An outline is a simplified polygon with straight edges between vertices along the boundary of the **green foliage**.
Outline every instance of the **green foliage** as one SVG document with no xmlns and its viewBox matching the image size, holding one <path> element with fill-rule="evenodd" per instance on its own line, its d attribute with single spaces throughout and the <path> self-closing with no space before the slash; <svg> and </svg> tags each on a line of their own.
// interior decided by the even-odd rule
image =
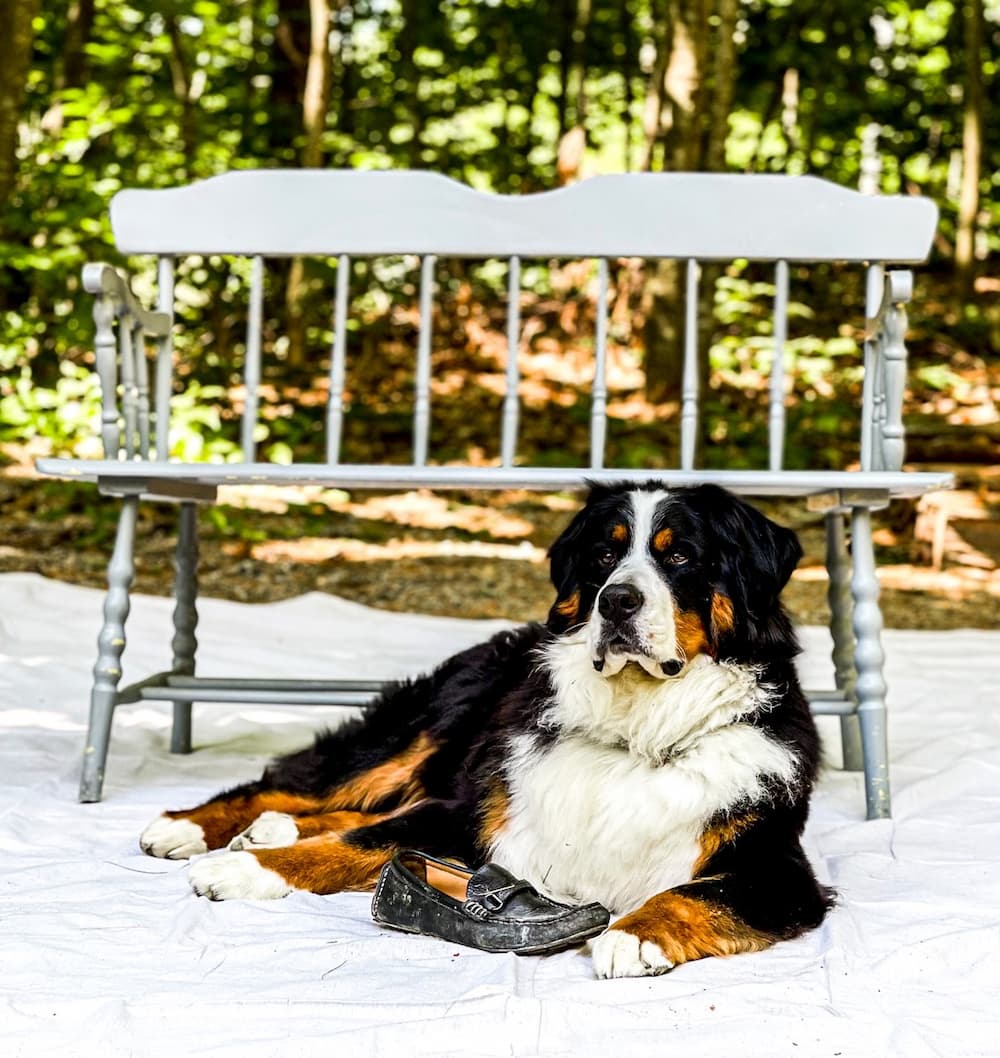
<svg viewBox="0 0 1000 1058">
<path fill-rule="evenodd" d="M 0 381 L 0 440 L 25 441 L 44 438 L 56 452 L 72 452 L 84 455 L 99 455 L 101 397 L 97 377 L 92 371 L 65 361 L 60 368 L 61 376 L 53 388 L 35 385 L 28 366 L 22 366 L 18 373 Z"/>
<path fill-rule="evenodd" d="M 107 218 L 110 199 L 123 187 L 167 187 L 239 167 L 298 165 L 304 142 L 301 107 L 311 8 L 303 0 L 164 0 L 94 0 L 92 26 L 70 25 L 85 5 L 43 4 L 22 115 L 17 185 L 0 208 L 0 438 L 46 438 L 56 451 L 81 451 L 98 414 L 89 299 L 78 295 L 81 265 L 95 259 L 120 263 Z M 562 0 L 441 0 L 349 0 L 333 5 L 331 99 L 322 139 L 324 164 L 334 167 L 415 167 L 436 170 L 493 192 L 531 192 L 555 187 L 559 141 L 578 122 L 586 130 L 586 171 L 634 169 L 642 153 L 645 100 L 664 8 L 650 0 L 593 0 L 588 6 Z M 888 0 L 879 7 L 853 0 L 827 6 L 778 0 L 741 0 L 738 71 L 729 123 L 727 162 L 733 170 L 813 173 L 856 188 L 861 173 L 863 132 L 877 125 L 882 191 L 929 193 L 941 207 L 943 246 L 954 241 L 965 87 L 969 70 L 957 1 Z M 186 458 L 232 460 L 239 452 L 230 395 L 242 363 L 248 263 L 196 257 L 179 262 L 177 351 L 195 371 L 176 380 L 171 453 Z M 859 367 L 854 333 L 816 337 L 837 296 L 816 283 L 795 303 L 785 362 L 808 424 L 838 441 L 840 427 L 815 408 L 853 394 Z M 736 270 L 718 284 L 711 358 L 727 400 L 757 399 L 773 353 L 769 283 Z M 405 328 L 394 310 L 411 302 L 417 285 L 411 260 L 393 259 L 359 270 L 351 321 L 386 340 Z M 274 414 L 261 424 L 258 440 L 263 456 L 285 462 L 315 448 L 319 418 Z M 1000 122 L 985 126 L 982 247 L 1000 251 L 1000 157 Z M 266 288 L 265 345 L 272 367 L 287 367 L 286 265 L 273 263 Z M 304 307 L 310 344 L 328 349 L 332 262 L 309 262 Z M 507 272 L 497 262 L 450 270 L 443 261 L 442 292 L 457 300 L 468 285 L 482 302 L 503 297 Z M 955 334 L 974 352 L 989 353 L 999 333 L 995 312 L 971 306 L 956 314 Z M 986 37 L 980 61 L 986 95 L 995 97 L 1000 46 L 1000 0 L 986 0 Z M 540 299 L 561 297 L 547 262 L 524 262 L 523 289 Z M 138 295 L 148 302 L 154 289 L 153 264 L 133 260 Z M 636 436 L 626 457 L 641 466 L 656 443 Z M 950 384 L 942 368 L 927 368 L 919 378 L 930 390 Z M 582 94 L 571 92 L 575 63 L 582 64 Z M 585 34 L 573 28 L 583 6 L 590 11 Z M 749 435 L 739 441 L 756 457 L 760 443 Z M 734 428 L 727 427 L 726 459 L 732 457 Z M 741 410 L 721 399 L 717 415 Z M 351 331 L 351 354 L 366 355 Z"/>
</svg>

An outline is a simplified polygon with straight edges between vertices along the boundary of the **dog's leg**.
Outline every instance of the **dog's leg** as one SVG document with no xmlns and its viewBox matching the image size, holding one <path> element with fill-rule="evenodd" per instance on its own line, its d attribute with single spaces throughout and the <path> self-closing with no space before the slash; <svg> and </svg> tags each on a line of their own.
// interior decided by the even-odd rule
<svg viewBox="0 0 1000 1058">
<path fill-rule="evenodd" d="M 289 816 L 305 815 L 323 810 L 324 804 L 320 799 L 267 788 L 259 782 L 246 785 L 224 793 L 193 809 L 166 812 L 146 828 L 140 839 L 140 847 L 148 854 L 162 858 L 181 859 L 223 847 L 265 813 L 273 813 Z"/>
<path fill-rule="evenodd" d="M 279 760 L 266 769 L 261 779 L 221 794 L 197 808 L 168 812 L 148 826 L 139 840 L 144 851 L 155 856 L 180 859 L 226 846 L 264 815 L 258 838 L 249 844 L 274 846 L 290 844 L 297 838 L 288 821 L 277 816 L 304 816 L 339 810 L 381 814 L 404 805 L 416 803 L 425 796 L 421 775 L 423 766 L 437 746 L 425 731 L 412 734 L 390 753 L 383 747 L 373 750 L 361 744 L 359 732 L 349 727 L 321 737 L 314 746 Z M 323 827 L 309 832 L 322 833 Z"/>
<path fill-rule="evenodd" d="M 190 882 L 196 893 L 215 899 L 251 898 L 260 899 L 282 897 L 295 888 L 325 894 L 343 891 L 372 889 L 383 866 L 397 850 L 411 846 L 439 855 L 467 858 L 476 854 L 468 836 L 466 819 L 472 814 L 454 802 L 427 800 L 373 823 L 340 833 L 332 831 L 301 839 L 289 847 L 231 851 L 198 860 L 190 869 Z M 331 813 L 305 822 L 321 825 L 323 820 L 344 822 L 352 813 Z"/>
<path fill-rule="evenodd" d="M 233 851 L 285 847 L 295 844 L 299 840 L 325 835 L 342 835 L 350 831 L 375 824 L 388 817 L 391 813 L 369 813 L 354 811 L 325 811 L 307 815 L 297 815 L 271 810 L 264 813 L 228 843 L 228 848 Z"/>
<path fill-rule="evenodd" d="M 704 877 L 652 897 L 637 910 L 616 921 L 593 945 L 593 961 L 598 978 L 643 976 L 663 973 L 682 963 L 710 956 L 723 956 L 762 950 L 781 940 L 790 939 L 820 924 L 832 900 L 827 891 L 817 883 L 801 850 L 761 867 Z"/>
</svg>

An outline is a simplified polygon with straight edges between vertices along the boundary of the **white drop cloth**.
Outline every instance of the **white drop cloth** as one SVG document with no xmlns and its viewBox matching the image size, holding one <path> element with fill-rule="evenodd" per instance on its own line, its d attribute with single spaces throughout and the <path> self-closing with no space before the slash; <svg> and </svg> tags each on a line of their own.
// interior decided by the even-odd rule
<svg viewBox="0 0 1000 1058">
<path fill-rule="evenodd" d="M 865 823 L 860 776 L 828 769 L 816 794 L 806 845 L 822 878 L 840 888 L 841 904 L 819 932 L 759 954 L 694 963 L 658 979 L 594 981 L 586 954 L 573 952 L 546 958 L 489 955 L 378 929 L 368 918 L 368 896 L 294 894 L 281 901 L 213 903 L 190 894 L 183 864 L 143 857 L 136 836 L 163 808 L 189 807 L 226 786 L 256 775 L 266 757 L 307 744 L 311 732 L 341 714 L 320 708 L 200 706 L 195 713 L 196 754 L 180 758 L 168 754 L 168 706 L 134 705 L 116 715 L 104 803 L 79 806 L 75 796 L 102 593 L 20 574 L 0 575 L 0 1056 L 362 1055 L 670 1056 L 933 1056 L 1000 1055 L 1000 632 L 888 632 L 894 819 Z M 498 624 L 389 614 L 315 594 L 263 607 L 208 600 L 201 605 L 200 674 L 393 676 L 419 669 L 494 630 Z M 128 622 L 127 680 L 166 667 L 171 602 L 139 596 Z M 827 633 L 805 629 L 807 683 L 820 686 L 829 670 Z M 822 721 L 830 757 L 836 760 L 836 720 Z"/>
</svg>

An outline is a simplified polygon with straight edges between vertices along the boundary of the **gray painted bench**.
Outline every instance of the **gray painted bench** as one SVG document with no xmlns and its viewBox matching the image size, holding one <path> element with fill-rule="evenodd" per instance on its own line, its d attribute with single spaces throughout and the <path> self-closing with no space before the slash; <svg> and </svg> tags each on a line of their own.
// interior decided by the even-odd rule
<svg viewBox="0 0 1000 1058">
<path fill-rule="evenodd" d="M 897 497 L 911 497 L 951 484 L 948 474 L 905 472 L 902 403 L 906 376 L 905 303 L 911 298 L 912 274 L 884 267 L 925 260 L 936 224 L 936 209 L 927 199 L 865 196 L 807 177 L 677 174 L 616 175 L 593 178 L 568 189 L 516 198 L 483 194 L 437 175 L 419 172 L 309 171 L 239 171 L 176 190 L 124 190 L 113 199 L 110 217 L 120 251 L 158 257 L 158 310 L 142 309 L 121 272 L 100 263 L 84 268 L 84 288 L 95 297 L 96 367 L 101 383 L 103 460 L 42 459 L 37 468 L 44 474 L 92 482 L 121 503 L 95 671 L 80 791 L 81 801 L 100 800 L 114 709 L 143 699 L 173 702 L 172 751 L 190 752 L 192 702 L 253 702 L 354 705 L 378 691 L 374 682 L 195 677 L 197 568 L 196 503 L 212 502 L 222 484 L 313 484 L 346 488 L 582 488 L 586 479 L 619 479 L 624 471 L 605 465 L 608 258 L 675 258 L 686 262 L 687 315 L 680 424 L 680 465 L 649 472 L 668 487 L 710 481 L 747 496 L 809 497 L 825 511 L 835 688 L 810 695 L 815 712 L 840 715 L 845 768 L 864 771 L 868 818 L 890 815 L 881 619 L 870 512 Z M 589 258 L 597 260 L 598 291 L 588 466 L 559 468 L 525 465 L 516 457 L 519 412 L 517 356 L 508 355 L 499 460 L 495 467 L 436 465 L 429 461 L 432 308 L 435 260 L 439 256 L 508 259 L 508 350 L 518 348 L 520 265 L 523 258 Z M 860 470 L 792 471 L 782 469 L 785 438 L 783 347 L 786 338 L 789 262 L 852 261 L 868 269 Z M 695 468 L 699 372 L 695 320 L 701 261 L 773 261 L 775 271 L 774 358 L 770 381 L 769 466 L 762 470 L 710 471 Z M 244 460 L 241 464 L 193 464 L 167 460 L 172 379 L 175 259 L 191 253 L 249 257 L 251 278 L 245 364 L 246 406 L 241 426 Z M 412 461 L 408 465 L 352 464 L 340 460 L 350 258 L 412 253 L 422 257 Z M 260 380 L 263 280 L 266 259 L 297 255 L 337 258 L 325 462 L 285 466 L 257 461 L 254 434 Z M 120 687 L 139 501 L 148 498 L 174 501 L 179 511 L 171 669 Z M 152 410 L 146 351 L 156 346 Z"/>
</svg>

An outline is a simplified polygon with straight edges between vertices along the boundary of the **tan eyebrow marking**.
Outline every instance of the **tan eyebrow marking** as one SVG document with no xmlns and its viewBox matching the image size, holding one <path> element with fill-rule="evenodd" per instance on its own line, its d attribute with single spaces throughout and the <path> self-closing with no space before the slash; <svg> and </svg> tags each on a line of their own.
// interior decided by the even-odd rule
<svg viewBox="0 0 1000 1058">
<path fill-rule="evenodd" d="M 614 540 L 619 541 L 623 541 L 627 538 L 628 532 L 627 528 L 624 524 L 618 523 L 613 526 L 611 530 L 611 535 Z"/>
<path fill-rule="evenodd" d="M 556 611 L 560 614 L 572 618 L 577 615 L 579 607 L 580 595 L 579 591 L 574 591 L 571 595 L 557 604 Z"/>
<path fill-rule="evenodd" d="M 656 533 L 653 539 L 653 547 L 659 551 L 664 551 L 671 545 L 673 538 L 672 530 L 669 528 L 665 528 Z"/>
</svg>

